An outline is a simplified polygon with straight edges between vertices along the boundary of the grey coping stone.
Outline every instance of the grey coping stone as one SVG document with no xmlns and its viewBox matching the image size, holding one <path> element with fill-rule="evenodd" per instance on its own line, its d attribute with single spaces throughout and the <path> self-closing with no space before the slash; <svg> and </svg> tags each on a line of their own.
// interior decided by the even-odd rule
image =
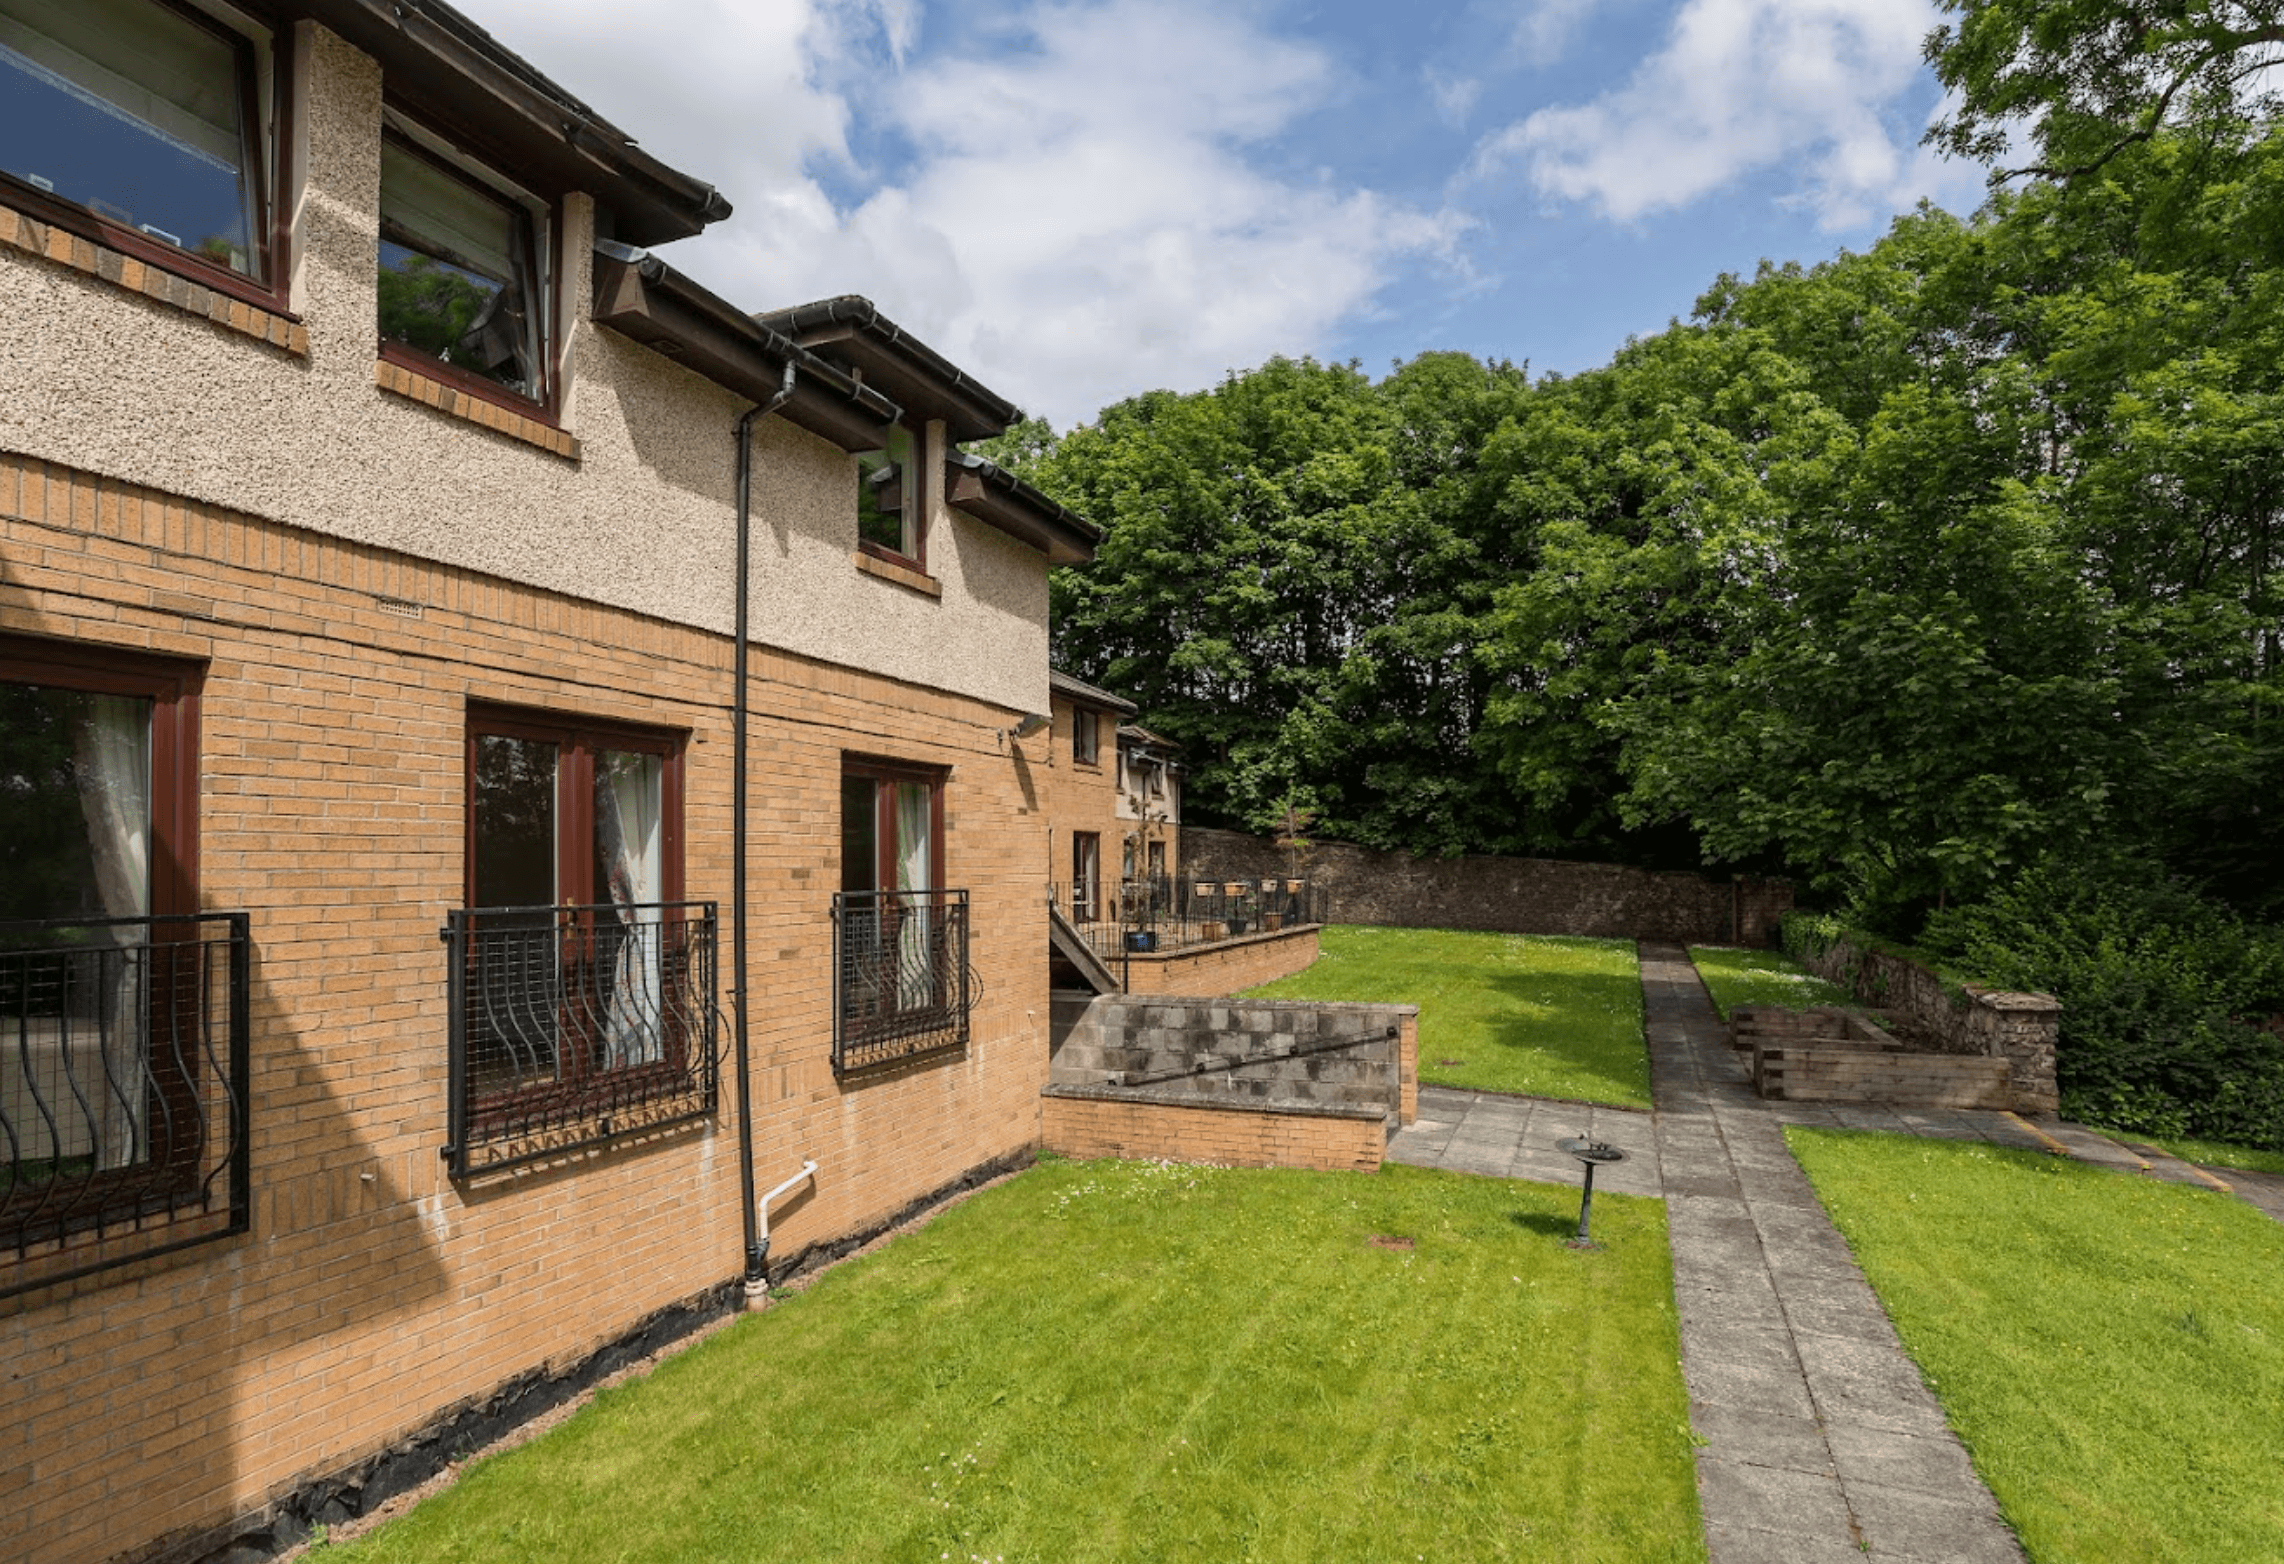
<svg viewBox="0 0 2284 1564">
<path fill-rule="evenodd" d="M 1850 1523 L 1849 1507 L 1838 1482 L 1826 1475 L 1712 1458 L 1701 1450 L 1698 1465 L 1699 1488 L 1705 1511 L 1745 1528 L 1848 1539 Z"/>
<path fill-rule="evenodd" d="M 1823 1428 L 1816 1422 L 1734 1407 L 1701 1404 L 1692 1407 L 1691 1418 L 1696 1434 L 1705 1442 L 1700 1448 L 1701 1456 L 1731 1462 L 1778 1467 L 1828 1476 L 1836 1475 L 1836 1465 Z"/>
<path fill-rule="evenodd" d="M 1943 1496 L 1843 1478 L 1847 1501 L 1873 1557 L 1886 1555 L 1909 1559 L 1941 1560 L 1948 1564 L 2022 1564 L 2024 1556 L 2014 1532 L 2001 1519 L 1986 1490 L 1975 1488 L 1980 1497 Z"/>
<path fill-rule="evenodd" d="M 1967 1454 L 1955 1438 L 1910 1434 L 1843 1421 L 1825 1423 L 1821 1435 L 1846 1485 L 1870 1483 L 1889 1488 L 1954 1497 L 1971 1491 L 1980 1481 Z"/>
</svg>

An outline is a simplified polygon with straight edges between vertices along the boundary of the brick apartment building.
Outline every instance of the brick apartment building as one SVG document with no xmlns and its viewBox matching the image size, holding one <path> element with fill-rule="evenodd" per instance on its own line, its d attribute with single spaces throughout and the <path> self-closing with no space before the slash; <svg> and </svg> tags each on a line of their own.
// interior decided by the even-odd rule
<svg viewBox="0 0 2284 1564">
<path fill-rule="evenodd" d="M 1178 746 L 1133 722 L 1135 703 L 1057 670 L 1050 673 L 1050 738 L 1042 780 L 1050 865 L 1072 915 L 1078 922 L 1117 921 L 1125 904 L 1165 889 L 1179 873 L 1181 778 Z"/>
<path fill-rule="evenodd" d="M 374 1465 L 425 1432 L 507 1417 L 616 1344 L 727 1308 L 768 1230 L 776 1269 L 1034 1147 L 1048 1057 L 1041 775 L 1053 735 L 1016 731 L 1047 708 L 1047 569 L 1088 555 L 1093 530 L 959 444 L 1003 429 L 1015 410 L 856 299 L 750 317 L 650 252 L 729 215 L 717 192 L 658 161 L 437 0 L 14 0 L 0 20 L 0 908 L 0 1553 L 11 1559 L 197 1558 L 334 1501 L 372 1503 L 410 1467 Z"/>
</svg>

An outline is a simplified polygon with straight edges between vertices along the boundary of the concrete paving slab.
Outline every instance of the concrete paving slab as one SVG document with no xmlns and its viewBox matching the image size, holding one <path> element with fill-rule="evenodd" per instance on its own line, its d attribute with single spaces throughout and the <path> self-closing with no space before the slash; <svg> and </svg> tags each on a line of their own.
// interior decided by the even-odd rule
<svg viewBox="0 0 2284 1564">
<path fill-rule="evenodd" d="M 1830 1457 L 1854 1478 L 1888 1488 L 1940 1495 L 1966 1493 L 1977 1480 L 1969 1457 L 1956 1439 L 1915 1435 L 1841 1421 L 1827 1421 L 1820 1429 Z"/>
<path fill-rule="evenodd" d="M 1735 1527 L 1849 1540 L 1851 1516 L 1837 1480 L 1820 1474 L 1713 1458 L 1700 1451 L 1700 1493 L 1709 1514 L 1718 1508 Z"/>
<path fill-rule="evenodd" d="M 1981 1500 L 1901 1489 L 1868 1482 L 1847 1482 L 1848 1503 L 1874 1559 L 1886 1554 L 1912 1559 L 1941 1560 L 1948 1564 L 2017 1564 L 2023 1557 L 2018 1541 L 1985 1492 Z"/>
<path fill-rule="evenodd" d="M 1852 1542 L 1838 1542 L 1824 1536 L 1740 1528 L 1732 1525 L 1709 1525 L 1706 1532 L 1710 1564 L 1865 1564 L 1867 1554 Z"/>
<path fill-rule="evenodd" d="M 1692 1408 L 1692 1425 L 1712 1458 L 1739 1463 L 1779 1467 L 1829 1477 L 1836 1475 L 1833 1456 L 1822 1426 L 1816 1422 L 1703 1402 Z"/>
</svg>

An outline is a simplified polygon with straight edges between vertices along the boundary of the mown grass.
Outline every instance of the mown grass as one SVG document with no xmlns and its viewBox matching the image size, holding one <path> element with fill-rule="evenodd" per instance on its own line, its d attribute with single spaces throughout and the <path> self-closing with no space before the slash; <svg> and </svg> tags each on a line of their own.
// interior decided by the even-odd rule
<svg viewBox="0 0 2284 1564">
<path fill-rule="evenodd" d="M 1261 998 L 1401 1002 L 1420 1005 L 1419 1066 L 1422 1081 L 1467 1088 L 1571 1099 L 1644 1109 L 1652 1106 L 1638 962 L 1633 944 L 1625 941 L 1335 925 L 1323 931 L 1319 960 L 1298 974 L 1249 992 Z"/>
<path fill-rule="evenodd" d="M 2223 1143 L 2188 1138 L 2147 1136 L 2128 1132 L 2107 1132 L 2115 1138 L 2155 1145 L 2184 1160 L 2207 1166 L 2248 1170 L 2284 1176 L 2284 1153 Z"/>
<path fill-rule="evenodd" d="M 942 1561 L 1072 1564 L 1117 1560 L 1703 1560 L 1662 1205 L 1612 1195 L 1596 1207 L 1597 1254 L 1560 1246 L 1575 1214 L 1573 1190 L 1391 1166 L 1379 1176 L 1049 1161 L 618 1388 L 532 1444 L 475 1465 L 456 1486 L 367 1537 L 323 1550 L 328 1561 Z"/>
<path fill-rule="evenodd" d="M 1793 1128 L 1786 1136 L 2031 1556 L 2041 1564 L 2097 1560 L 2226 1564 L 2284 1557 L 2284 1484 L 2276 1470 L 2284 1423 L 2284 1229 L 2248 1205 L 2216 1193 L 2136 1178 L 2032 1153 L 1881 1135 Z"/>
<path fill-rule="evenodd" d="M 1723 1020 L 1728 1019 L 1734 1007 L 1745 1005 L 1768 1005 L 1799 1009 L 1822 1005 L 1847 1005 L 1852 999 L 1846 991 L 1803 970 L 1795 960 L 1779 951 L 1692 945 L 1689 953 Z"/>
</svg>

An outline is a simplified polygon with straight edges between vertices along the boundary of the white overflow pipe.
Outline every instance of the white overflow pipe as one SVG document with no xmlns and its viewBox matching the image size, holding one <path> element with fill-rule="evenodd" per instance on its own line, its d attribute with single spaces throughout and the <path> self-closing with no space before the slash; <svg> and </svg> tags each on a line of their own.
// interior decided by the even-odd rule
<svg viewBox="0 0 2284 1564">
<path fill-rule="evenodd" d="M 765 1263 L 770 1245 L 769 1220 L 769 1206 L 779 1197 L 814 1175 L 819 1165 L 814 1159 L 805 1160 L 798 1172 L 770 1190 L 758 1200 L 758 1250 L 761 1258 Z M 749 1304 L 767 1293 L 766 1275 L 747 1278 L 744 1289 Z"/>
</svg>

